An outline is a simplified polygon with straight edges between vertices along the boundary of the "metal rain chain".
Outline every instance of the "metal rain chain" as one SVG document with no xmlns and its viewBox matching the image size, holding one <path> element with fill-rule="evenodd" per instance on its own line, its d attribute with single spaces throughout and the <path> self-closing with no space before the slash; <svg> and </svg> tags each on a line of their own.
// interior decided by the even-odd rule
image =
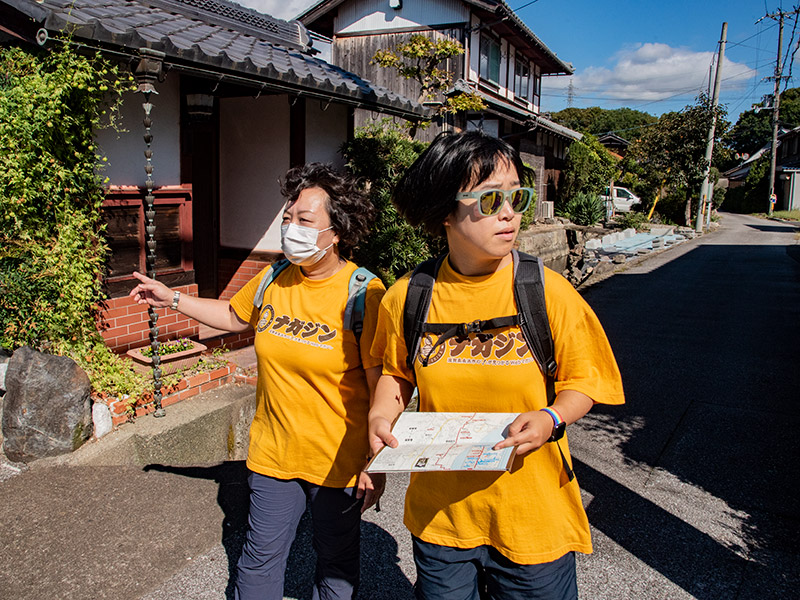
<svg viewBox="0 0 800 600">
<path fill-rule="evenodd" d="M 141 58 L 134 72 L 138 86 L 137 91 L 144 94 L 143 108 L 144 112 L 143 124 L 145 129 L 144 140 L 146 147 L 144 154 L 146 159 L 145 163 L 146 181 L 145 210 L 147 243 L 146 264 L 148 277 L 156 279 L 155 207 L 154 203 L 153 186 L 152 143 L 153 137 L 151 129 L 152 125 L 151 113 L 153 106 L 149 99 L 152 93 L 158 94 L 153 84 L 160 77 L 164 53 L 143 48 L 139 50 Z M 159 341 L 158 315 L 154 307 L 148 306 L 150 331 L 149 336 L 152 353 L 153 393 L 155 407 L 154 417 L 162 417 L 167 414 L 162 406 L 161 361 L 159 350 Z"/>
</svg>

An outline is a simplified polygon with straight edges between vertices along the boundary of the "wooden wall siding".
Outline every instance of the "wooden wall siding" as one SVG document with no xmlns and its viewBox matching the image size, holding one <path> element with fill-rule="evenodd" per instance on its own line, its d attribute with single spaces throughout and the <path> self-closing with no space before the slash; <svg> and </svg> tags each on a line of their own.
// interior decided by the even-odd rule
<svg viewBox="0 0 800 600">
<path fill-rule="evenodd" d="M 391 49 L 407 41 L 413 33 L 406 32 L 363 36 L 352 36 L 336 38 L 332 50 L 332 63 L 344 69 L 357 74 L 370 81 L 416 101 L 420 93 L 420 86 L 416 81 L 404 79 L 398 75 L 396 69 L 386 69 L 370 63 L 378 49 Z M 440 30 L 432 30 L 416 32 L 434 40 L 449 38 L 461 41 L 461 30 L 457 29 Z M 462 77 L 464 72 L 464 55 L 446 61 L 443 67 L 453 73 L 454 81 Z"/>
<path fill-rule="evenodd" d="M 547 197 L 547 189 L 545 183 L 545 157 L 520 150 L 520 154 L 523 161 L 533 169 L 535 174 L 535 187 L 537 195 L 537 204 L 549 200 Z M 539 211 L 537 205 L 537 216 L 539 216 Z"/>
<path fill-rule="evenodd" d="M 469 10 L 462 0 L 403 0 L 403 9 L 395 10 L 388 6 L 388 0 L 363 0 L 359 2 L 346 3 L 339 7 L 334 26 L 334 34 L 405 28 L 416 26 L 437 26 L 460 22 L 466 23 L 469 18 Z"/>
</svg>

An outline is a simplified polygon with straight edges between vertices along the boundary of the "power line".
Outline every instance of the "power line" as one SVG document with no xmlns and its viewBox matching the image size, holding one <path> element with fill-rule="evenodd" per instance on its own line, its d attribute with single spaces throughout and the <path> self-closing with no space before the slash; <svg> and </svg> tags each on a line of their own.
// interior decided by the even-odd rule
<svg viewBox="0 0 800 600">
<path fill-rule="evenodd" d="M 790 61 L 787 78 L 784 84 L 784 92 L 788 87 L 789 81 L 792 77 L 792 73 L 794 57 L 797 50 L 797 45 L 800 45 L 800 39 L 798 39 L 798 43 L 795 47 L 794 51 L 791 52 L 791 56 Z M 797 30 L 798 22 L 798 15 L 796 11 L 794 14 L 794 23 L 791 34 L 789 42 L 787 46 L 787 52 L 792 47 L 795 36 Z"/>
<path fill-rule="evenodd" d="M 774 24 L 764 27 L 755 33 L 739 42 L 728 42 L 728 44 L 732 46 L 736 46 L 743 45 L 743 42 L 747 41 L 755 37 L 759 36 L 765 32 L 779 25 L 776 23 L 772 23 Z"/>
<path fill-rule="evenodd" d="M 532 1 L 525 4 L 513 10 L 515 13 L 539 1 L 540 0 L 532 0 Z"/>
</svg>

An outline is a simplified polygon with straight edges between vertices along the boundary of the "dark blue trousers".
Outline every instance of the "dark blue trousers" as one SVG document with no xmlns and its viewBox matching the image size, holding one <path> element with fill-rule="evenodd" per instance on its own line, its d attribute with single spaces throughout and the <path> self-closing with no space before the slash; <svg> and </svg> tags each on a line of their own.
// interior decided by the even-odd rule
<svg viewBox="0 0 800 600">
<path fill-rule="evenodd" d="M 248 480 L 250 487 L 250 507 L 247 537 L 237 567 L 235 600 L 279 600 L 283 598 L 284 576 L 290 548 L 295 536 L 298 523 L 309 501 L 312 519 L 313 546 L 318 556 L 312 600 L 338 600 L 354 598 L 359 579 L 360 527 L 360 512 L 362 501 L 355 498 L 355 488 L 328 488 L 311 484 L 301 480 L 280 480 L 251 472 Z"/>
<path fill-rule="evenodd" d="M 413 536 L 414 557 L 417 569 L 417 580 L 415 586 L 415 595 L 418 600 L 476 600 L 488 598 L 492 600 L 577 600 L 577 589 L 574 553 L 571 552 L 552 562 L 532 565 L 517 564 L 507 558 L 494 548 L 486 545 L 470 549 L 455 548 L 428 543 Z"/>
</svg>

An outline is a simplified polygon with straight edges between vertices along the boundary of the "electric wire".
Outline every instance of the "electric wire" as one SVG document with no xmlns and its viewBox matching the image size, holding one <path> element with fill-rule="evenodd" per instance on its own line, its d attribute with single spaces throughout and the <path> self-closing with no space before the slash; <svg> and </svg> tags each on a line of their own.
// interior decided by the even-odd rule
<svg viewBox="0 0 800 600">
<path fill-rule="evenodd" d="M 791 56 L 789 64 L 788 74 L 784 83 L 784 92 L 785 92 L 792 77 L 792 71 L 794 58 L 798 45 L 800 45 L 800 39 L 799 37 L 793 51 L 791 51 Z M 798 15 L 796 11 L 794 14 L 794 23 L 789 42 L 787 45 L 787 50 L 792 47 L 798 24 Z M 782 65 L 778 65 L 780 66 L 782 72 Z"/>
</svg>

